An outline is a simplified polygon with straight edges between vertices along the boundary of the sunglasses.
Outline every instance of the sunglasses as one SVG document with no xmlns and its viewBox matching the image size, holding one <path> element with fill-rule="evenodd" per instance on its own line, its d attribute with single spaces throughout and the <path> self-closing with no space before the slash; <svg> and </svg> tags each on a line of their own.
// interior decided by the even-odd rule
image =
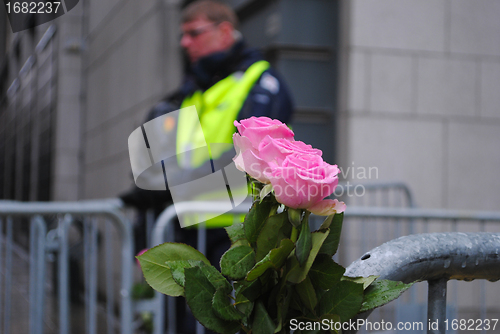
<svg viewBox="0 0 500 334">
<path fill-rule="evenodd" d="M 181 39 L 185 36 L 189 36 L 190 38 L 194 39 L 210 30 L 214 27 L 218 25 L 218 23 L 209 23 L 211 24 L 194 29 L 185 31 L 181 33 L 179 39 Z"/>
</svg>

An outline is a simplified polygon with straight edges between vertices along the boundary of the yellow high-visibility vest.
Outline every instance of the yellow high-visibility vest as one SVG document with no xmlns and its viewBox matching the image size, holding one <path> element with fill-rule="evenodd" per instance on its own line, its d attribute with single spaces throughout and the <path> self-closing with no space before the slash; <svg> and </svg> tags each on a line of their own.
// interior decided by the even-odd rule
<svg viewBox="0 0 500 334">
<path fill-rule="evenodd" d="M 201 125 L 201 132 L 197 122 L 181 110 L 178 121 L 176 146 L 177 152 L 189 152 L 190 148 L 208 146 L 208 155 L 202 150 L 193 150 L 191 155 L 178 154 L 178 164 L 184 168 L 198 168 L 210 159 L 217 160 L 228 149 L 222 145 L 209 146 L 213 143 L 220 143 L 233 144 L 232 137 L 236 129 L 233 124 L 252 88 L 260 77 L 270 66 L 267 61 L 258 61 L 250 66 L 245 72 L 236 72 L 221 80 L 204 92 L 197 91 L 183 100 L 181 109 L 195 105 Z M 230 215 L 222 215 L 206 221 L 206 227 L 211 228 L 228 226 L 233 223 L 234 217 Z M 189 161 L 180 161 L 181 157 L 188 157 Z M 216 193 L 208 196 L 217 197 Z"/>
</svg>

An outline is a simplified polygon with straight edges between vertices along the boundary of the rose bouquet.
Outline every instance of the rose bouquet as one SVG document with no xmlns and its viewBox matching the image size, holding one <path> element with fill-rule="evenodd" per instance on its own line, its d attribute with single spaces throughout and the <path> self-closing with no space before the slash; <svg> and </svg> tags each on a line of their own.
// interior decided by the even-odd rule
<svg viewBox="0 0 500 334">
<path fill-rule="evenodd" d="M 338 248 L 345 204 L 335 199 L 327 199 L 334 191 L 338 183 L 339 168 L 323 161 L 321 151 L 294 139 L 294 133 L 283 123 L 263 117 L 252 117 L 235 124 L 239 133 L 234 134 L 233 139 L 237 154 L 234 161 L 237 168 L 247 173 L 254 202 L 243 222 L 225 228 L 233 246 L 220 259 L 221 272 L 211 265 L 205 256 L 190 246 L 174 243 L 166 243 L 155 247 L 138 257 L 146 280 L 156 290 L 169 296 L 184 296 L 194 316 L 204 327 L 219 333 L 234 333 L 241 331 L 258 334 L 290 332 L 292 322 L 318 323 L 332 332 L 339 332 L 345 322 L 362 312 L 378 307 L 396 298 L 411 285 L 377 279 L 373 277 L 343 277 L 345 269 L 332 259 Z M 319 229 L 311 232 L 309 218 L 311 214 L 326 216 Z"/>
</svg>

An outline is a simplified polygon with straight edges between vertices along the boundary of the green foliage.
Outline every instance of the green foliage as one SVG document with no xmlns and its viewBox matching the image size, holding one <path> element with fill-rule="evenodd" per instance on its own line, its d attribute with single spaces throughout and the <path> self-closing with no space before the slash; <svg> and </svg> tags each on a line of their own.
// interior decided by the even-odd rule
<svg viewBox="0 0 500 334">
<path fill-rule="evenodd" d="M 313 264 L 309 272 L 309 275 L 314 285 L 324 290 L 328 290 L 334 286 L 342 277 L 346 269 L 336 263 L 335 263 L 331 257 L 325 254 L 319 254 Z"/>
<path fill-rule="evenodd" d="M 312 244 L 312 239 L 309 227 L 308 220 L 308 215 L 306 215 L 303 220 L 300 226 L 300 233 L 296 244 L 296 248 L 295 252 L 297 260 L 300 266 L 304 266 L 305 263 L 309 256 L 311 250 Z"/>
<path fill-rule="evenodd" d="M 331 215 L 327 217 L 327 218 L 321 226 L 320 230 L 330 228 L 330 233 L 327 237 L 322 246 L 320 250 L 320 253 L 326 254 L 332 257 L 335 255 L 339 245 L 342 225 L 344 213 L 339 214 Z"/>
<path fill-rule="evenodd" d="M 261 230 L 257 239 L 256 246 L 256 260 L 259 261 L 268 254 L 270 250 L 278 246 L 279 242 L 280 232 L 284 224 L 288 222 L 288 217 L 286 212 L 282 212 L 282 213 L 268 217 Z"/>
<path fill-rule="evenodd" d="M 290 239 L 282 239 L 280 246 L 281 247 L 270 250 L 268 254 L 252 268 L 246 277 L 246 281 L 252 281 L 256 279 L 262 275 L 267 269 L 271 268 L 276 270 L 280 270 L 288 256 L 295 246 Z"/>
<path fill-rule="evenodd" d="M 298 284 L 305 279 L 324 241 L 329 234 L 329 230 L 325 230 L 321 231 L 317 231 L 312 233 L 311 237 L 312 247 L 308 257 L 304 265 L 301 267 L 296 257 L 290 257 L 287 264 L 289 271 L 287 279 L 289 282 Z"/>
<path fill-rule="evenodd" d="M 355 316 L 360 310 L 363 300 L 363 288 L 362 284 L 348 281 L 341 281 L 336 284 L 322 296 L 319 305 L 320 314 L 335 314 L 339 315 L 342 322 L 344 322 Z"/>
<path fill-rule="evenodd" d="M 260 232 L 263 227 L 266 220 L 272 213 L 276 212 L 277 206 L 277 202 L 268 197 L 264 201 L 260 202 L 255 201 L 249 212 L 246 216 L 244 222 L 244 226 L 246 238 L 251 244 L 255 243 Z"/>
<path fill-rule="evenodd" d="M 346 270 L 331 259 L 338 249 L 343 218 L 343 214 L 329 215 L 317 231 L 311 232 L 309 225 L 309 212 L 305 210 L 285 208 L 283 212 L 277 213 L 279 205 L 268 188 L 256 184 L 257 197 L 244 222 L 225 228 L 233 246 L 220 258 L 221 272 L 214 268 L 201 253 L 187 245 L 168 243 L 155 247 L 138 257 L 146 280 L 154 289 L 171 296 L 184 296 L 195 317 L 203 326 L 218 333 L 231 334 L 240 331 L 257 334 L 289 333 L 291 319 L 320 322 L 325 319 L 333 323 L 348 320 L 361 312 L 378 307 L 396 298 L 411 285 L 398 282 L 376 280 L 376 276 L 351 278 L 343 276 Z"/>
<path fill-rule="evenodd" d="M 200 267 L 193 267 L 191 268 L 186 268 L 185 273 L 186 284 L 185 285 L 186 300 L 193 314 L 202 325 L 211 330 L 224 334 L 234 334 L 240 329 L 240 325 L 238 321 L 228 321 L 218 317 L 212 305 L 212 301 L 216 292 L 216 290 Z"/>
<path fill-rule="evenodd" d="M 210 264 L 204 255 L 195 249 L 185 244 L 169 243 L 165 243 L 151 249 L 137 257 L 139 261 L 147 283 L 154 289 L 164 294 L 172 296 L 180 296 L 184 294 L 184 288 L 174 280 L 171 269 L 165 263 L 169 261 L 187 260 L 202 261 L 208 264 Z"/>
<path fill-rule="evenodd" d="M 413 283 L 407 284 L 401 282 L 386 280 L 378 280 L 380 281 L 375 281 L 366 289 L 365 296 L 362 306 L 360 310 L 361 312 L 373 309 L 381 306 L 397 298 L 405 291 L 413 285 Z"/>
<path fill-rule="evenodd" d="M 239 280 L 244 278 L 250 269 L 254 266 L 255 262 L 255 254 L 253 248 L 249 246 L 238 246 L 228 250 L 222 257 L 220 262 L 222 273 L 226 276 L 234 280 Z"/>
</svg>

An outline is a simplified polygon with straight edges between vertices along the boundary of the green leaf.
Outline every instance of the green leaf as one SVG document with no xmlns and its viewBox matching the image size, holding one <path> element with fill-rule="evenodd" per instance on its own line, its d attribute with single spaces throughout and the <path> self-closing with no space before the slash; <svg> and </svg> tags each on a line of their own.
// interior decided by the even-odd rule
<svg viewBox="0 0 500 334">
<path fill-rule="evenodd" d="M 370 286 L 372 282 L 376 280 L 379 276 L 373 275 L 366 277 L 352 277 L 344 276 L 343 275 L 342 280 L 347 280 L 358 283 L 363 284 L 363 289 L 365 290 Z"/>
<path fill-rule="evenodd" d="M 276 270 L 280 269 L 284 264 L 288 256 L 294 248 L 293 242 L 289 239 L 283 239 L 280 244 L 280 247 L 276 248 L 272 250 L 247 273 L 246 280 L 248 281 L 252 281 L 256 279 L 262 275 L 267 269 L 272 268 Z"/>
<path fill-rule="evenodd" d="M 308 257 L 311 250 L 312 244 L 311 233 L 309 228 L 308 219 L 308 215 L 306 215 L 302 221 L 300 233 L 296 245 L 295 254 L 300 266 L 304 265 Z"/>
<path fill-rule="evenodd" d="M 299 283 L 303 281 L 306 277 L 318 253 L 318 252 L 329 233 L 329 230 L 320 230 L 322 231 L 312 232 L 311 237 L 312 247 L 305 265 L 301 267 L 298 262 L 295 256 L 288 257 L 287 268 L 289 272 L 287 278 L 288 281 L 292 283 Z"/>
<path fill-rule="evenodd" d="M 222 257 L 220 263 L 222 274 L 234 280 L 239 280 L 244 278 L 249 270 L 254 266 L 255 262 L 255 254 L 253 249 L 249 246 L 238 246 L 233 248 L 232 248 L 225 252 Z"/>
<path fill-rule="evenodd" d="M 322 296 L 319 303 L 319 309 L 321 314 L 336 314 L 340 316 L 342 322 L 345 322 L 355 316 L 360 310 L 363 300 L 363 286 L 360 284 L 348 281 L 341 281 L 333 287 Z"/>
<path fill-rule="evenodd" d="M 278 325 L 275 332 L 280 332 L 286 324 L 286 319 L 289 314 L 288 312 L 293 293 L 292 292 L 292 286 L 285 286 L 284 293 L 277 294 L 277 315 Z"/>
<path fill-rule="evenodd" d="M 275 207 L 275 203 L 268 198 L 260 203 L 254 202 L 249 212 L 245 217 L 244 224 L 246 238 L 251 244 L 255 243 L 260 232 L 267 218 L 271 213 Z"/>
<path fill-rule="evenodd" d="M 257 334 L 274 334 L 276 327 L 273 321 L 269 315 L 265 307 L 261 301 L 258 301 L 255 306 L 255 312 L 254 319 L 252 323 L 252 332 Z"/>
<path fill-rule="evenodd" d="M 185 268 L 199 267 L 205 276 L 216 289 L 223 289 L 228 295 L 232 290 L 232 286 L 226 279 L 214 266 L 208 265 L 201 261 L 183 260 L 178 261 L 166 261 L 167 266 L 171 269 L 172 275 L 175 281 L 180 285 L 184 287 L 185 285 Z"/>
<path fill-rule="evenodd" d="M 257 239 L 256 246 L 256 261 L 260 261 L 272 249 L 277 248 L 280 230 L 287 219 L 287 212 L 282 212 L 282 213 L 268 217 L 261 230 Z"/>
<path fill-rule="evenodd" d="M 222 319 L 217 316 L 212 306 L 212 301 L 216 290 L 205 276 L 200 267 L 185 268 L 185 282 L 186 300 L 195 318 L 205 327 L 213 331 L 224 334 L 234 334 L 241 328 L 239 322 L 235 321 L 227 321 Z"/>
<path fill-rule="evenodd" d="M 244 293 L 242 293 L 244 286 L 239 284 L 238 282 L 235 282 L 236 298 L 235 306 L 237 310 L 244 314 L 244 318 L 242 320 L 243 324 L 247 326 L 249 325 L 248 320 L 248 319 L 252 313 L 254 305 L 254 303 L 244 296 Z"/>
<path fill-rule="evenodd" d="M 332 219 L 331 223 L 329 224 L 330 228 L 330 233 L 320 249 L 320 253 L 329 255 L 331 258 L 335 254 L 338 248 L 340 239 L 343 219 L 344 213 L 335 214 Z M 328 226 L 328 222 L 327 224 L 324 223 L 328 221 L 329 215 L 323 224 Z"/>
<path fill-rule="evenodd" d="M 318 254 L 309 272 L 309 275 L 314 285 L 319 286 L 322 290 L 327 290 L 331 288 L 340 281 L 346 269 L 334 262 L 332 258 L 325 254 Z"/>
<path fill-rule="evenodd" d="M 242 223 L 237 223 L 230 226 L 226 227 L 225 228 L 225 229 L 231 241 L 231 243 L 234 243 L 239 240 L 242 239 L 246 238 L 245 233 L 244 224 Z"/>
<path fill-rule="evenodd" d="M 398 298 L 401 294 L 413 285 L 413 283 L 407 284 L 398 281 L 382 280 L 377 280 L 370 285 L 366 290 L 364 300 L 360 311 L 362 312 L 376 308 L 386 304 L 391 301 Z"/>
<path fill-rule="evenodd" d="M 287 223 L 288 221 L 288 217 L 286 217 L 285 221 L 281 227 L 278 233 L 278 242 L 283 239 L 291 239 L 291 233 L 293 228 L 292 224 Z"/>
<path fill-rule="evenodd" d="M 179 260 L 177 261 L 167 261 L 164 263 L 168 266 L 167 267 L 171 269 L 172 276 L 177 284 L 181 285 L 183 288 L 185 284 L 184 268 L 190 268 L 195 266 L 199 266 L 206 265 L 201 261 L 183 260 Z"/>
<path fill-rule="evenodd" d="M 303 211 L 302 209 L 296 209 L 288 208 L 287 213 L 288 211 L 288 218 L 290 222 L 294 227 L 298 227 L 301 223 Z"/>
<path fill-rule="evenodd" d="M 245 285 L 245 287 L 241 289 L 241 293 L 250 301 L 255 301 L 262 293 L 262 284 L 260 280 L 255 280 L 252 282 L 244 281 L 240 281 L 241 283 Z"/>
<path fill-rule="evenodd" d="M 203 265 L 205 266 L 200 266 L 200 268 L 202 272 L 209 281 L 214 287 L 216 289 L 222 289 L 227 293 L 229 294 L 232 290 L 232 286 L 231 285 L 227 280 L 214 266 L 208 265 Z"/>
<path fill-rule="evenodd" d="M 212 305 L 217 316 L 225 320 L 231 321 L 236 320 L 241 320 L 244 315 L 240 312 L 231 304 L 230 299 L 227 293 L 222 289 L 217 289 L 213 297 Z"/>
<path fill-rule="evenodd" d="M 183 287 L 176 283 L 173 277 L 170 269 L 165 262 L 170 261 L 188 260 L 201 261 L 209 265 L 210 263 L 203 254 L 188 245 L 176 243 L 164 243 L 149 250 L 137 257 L 139 261 L 145 278 L 148 284 L 156 290 L 164 294 L 171 296 L 180 296 L 184 294 L 184 290 Z"/>
<path fill-rule="evenodd" d="M 242 239 L 240 239 L 233 243 L 230 248 L 235 248 L 241 246 L 246 246 L 250 247 L 250 245 L 248 241 L 244 238 Z"/>
<path fill-rule="evenodd" d="M 326 229 L 330 228 L 330 226 L 332 222 L 335 215 L 336 214 L 332 214 L 332 215 L 327 216 L 325 220 L 324 220 L 322 224 L 319 228 L 318 230 Z"/>
<path fill-rule="evenodd" d="M 309 277 L 307 276 L 302 282 L 295 286 L 295 289 L 299 296 L 302 302 L 307 308 L 313 312 L 318 302 L 315 290 Z"/>
<path fill-rule="evenodd" d="M 269 183 L 264 186 L 260 192 L 259 196 L 260 198 L 260 202 L 262 202 L 267 195 L 273 190 L 272 184 Z"/>
</svg>

